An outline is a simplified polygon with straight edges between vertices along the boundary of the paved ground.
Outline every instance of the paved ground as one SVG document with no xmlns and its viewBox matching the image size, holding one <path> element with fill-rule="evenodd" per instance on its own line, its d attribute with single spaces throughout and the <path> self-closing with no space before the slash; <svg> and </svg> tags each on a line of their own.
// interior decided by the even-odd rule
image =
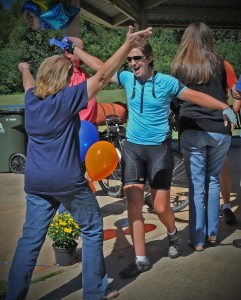
<svg viewBox="0 0 241 300">
<path fill-rule="evenodd" d="M 214 300 L 227 299 L 232 300 L 241 299 L 241 249 L 233 248 L 232 243 L 233 239 L 241 237 L 241 208 L 240 203 L 241 197 L 240 190 L 241 158 L 240 154 L 241 144 L 241 139 L 236 139 L 231 148 L 229 155 L 229 160 L 232 177 L 232 205 L 239 222 L 234 226 L 225 225 L 223 218 L 220 218 L 220 226 L 219 243 L 217 247 L 208 248 L 201 253 L 193 252 L 187 243 L 188 231 L 188 208 L 181 212 L 175 214 L 178 228 L 182 236 L 182 255 L 173 261 L 167 257 L 167 240 L 164 226 L 159 223 L 155 214 L 144 207 L 143 212 L 146 224 L 146 238 L 148 255 L 153 265 L 151 270 L 133 279 L 123 280 L 118 275 L 119 270 L 128 264 L 133 258 L 130 236 L 128 232 L 127 215 L 124 200 L 105 197 L 97 185 L 97 197 L 103 213 L 105 233 L 104 252 L 110 281 L 120 292 L 119 300 L 145 300 L 149 299 L 156 300 L 182 300 L 201 299 Z M 21 232 L 25 211 L 25 195 L 23 191 L 23 175 L 17 175 L 9 173 L 0 173 L 0 280 L 6 280 L 17 240 Z M 81 260 L 69 267 L 59 267 L 54 264 L 54 256 L 50 240 L 47 238 L 40 255 L 37 266 L 34 271 L 33 279 L 42 279 L 31 285 L 29 293 L 28 300 L 82 299 L 81 280 Z"/>
</svg>

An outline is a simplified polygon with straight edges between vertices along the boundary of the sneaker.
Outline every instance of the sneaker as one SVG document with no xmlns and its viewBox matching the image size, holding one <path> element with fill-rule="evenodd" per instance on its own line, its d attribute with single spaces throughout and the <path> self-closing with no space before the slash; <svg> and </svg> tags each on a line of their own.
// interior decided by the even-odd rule
<svg viewBox="0 0 241 300">
<path fill-rule="evenodd" d="M 131 263 L 129 266 L 124 269 L 119 273 L 122 278 L 130 278 L 140 274 L 141 273 L 147 271 L 151 269 L 151 266 L 149 260 L 145 261 L 147 262 L 139 261 L 136 258 L 136 262 Z"/>
<path fill-rule="evenodd" d="M 237 239 L 233 240 L 233 246 L 239 248 L 241 248 L 241 239 Z"/>
<path fill-rule="evenodd" d="M 168 235 L 169 245 L 168 253 L 168 257 L 173 259 L 178 257 L 180 254 L 180 241 L 181 241 L 179 232 L 177 230 L 176 233 L 173 235 Z"/>
<path fill-rule="evenodd" d="M 236 223 L 237 221 L 235 215 L 232 211 L 231 209 L 227 208 L 225 209 L 223 209 L 223 216 L 226 224 L 231 225 Z"/>
</svg>

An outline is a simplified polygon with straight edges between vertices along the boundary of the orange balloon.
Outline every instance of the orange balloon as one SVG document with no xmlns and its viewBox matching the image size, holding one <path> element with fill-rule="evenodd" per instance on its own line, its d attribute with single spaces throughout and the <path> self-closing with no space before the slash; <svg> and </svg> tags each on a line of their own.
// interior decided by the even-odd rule
<svg viewBox="0 0 241 300">
<path fill-rule="evenodd" d="M 92 181 L 91 181 L 87 179 L 89 185 L 93 193 L 97 192 L 96 191 L 96 189 Z"/>
<path fill-rule="evenodd" d="M 99 141 L 95 143 L 88 149 L 88 150 L 86 154 L 85 161 L 86 169 L 90 178 L 95 181 L 98 181 L 103 179 L 107 177 L 114 171 L 117 166 L 118 162 L 118 155 L 114 145 L 109 142 L 105 141 Z"/>
</svg>

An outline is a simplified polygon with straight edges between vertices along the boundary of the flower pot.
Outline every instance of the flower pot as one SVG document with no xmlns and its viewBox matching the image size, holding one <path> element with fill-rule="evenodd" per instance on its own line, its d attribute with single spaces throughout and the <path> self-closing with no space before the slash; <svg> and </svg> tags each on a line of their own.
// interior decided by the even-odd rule
<svg viewBox="0 0 241 300">
<path fill-rule="evenodd" d="M 70 248 L 60 248 L 53 246 L 54 251 L 55 255 L 55 264 L 56 264 L 60 266 L 67 266 L 72 265 L 76 263 L 76 247 Z"/>
</svg>

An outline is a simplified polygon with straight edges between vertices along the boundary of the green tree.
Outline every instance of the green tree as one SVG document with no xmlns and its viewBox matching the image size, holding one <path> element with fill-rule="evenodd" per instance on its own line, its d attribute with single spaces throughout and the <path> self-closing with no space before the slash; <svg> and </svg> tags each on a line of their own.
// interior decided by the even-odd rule
<svg viewBox="0 0 241 300">
<path fill-rule="evenodd" d="M 59 49 L 53 46 L 49 46 L 49 40 L 53 37 L 60 39 L 64 36 L 62 31 L 38 30 L 33 30 L 26 25 L 23 19 L 21 11 L 24 0 L 17 0 L 10 10 L 4 10 L 0 5 L 0 94 L 10 94 L 23 92 L 22 81 L 21 76 L 18 70 L 18 63 L 22 61 L 26 61 L 31 63 L 31 69 L 34 75 L 42 60 L 48 56 L 60 53 Z M 118 49 L 125 39 L 127 32 L 127 28 L 119 28 L 109 29 L 101 25 L 91 23 L 81 18 L 80 23 L 79 35 L 85 44 L 87 51 L 105 61 Z M 154 33 L 150 40 L 153 47 L 155 59 L 154 64 L 156 70 L 169 74 L 172 61 L 177 51 L 183 32 L 183 30 L 177 30 L 154 28 Z M 239 40 L 239 33 L 231 31 L 214 31 L 216 51 L 233 65 L 237 75 L 241 74 L 241 44 Z M 129 65 L 125 62 L 122 67 L 127 68 Z M 110 84 L 105 88 L 110 89 L 114 86 Z M 87 68 L 87 71 L 92 75 L 93 71 Z"/>
</svg>

